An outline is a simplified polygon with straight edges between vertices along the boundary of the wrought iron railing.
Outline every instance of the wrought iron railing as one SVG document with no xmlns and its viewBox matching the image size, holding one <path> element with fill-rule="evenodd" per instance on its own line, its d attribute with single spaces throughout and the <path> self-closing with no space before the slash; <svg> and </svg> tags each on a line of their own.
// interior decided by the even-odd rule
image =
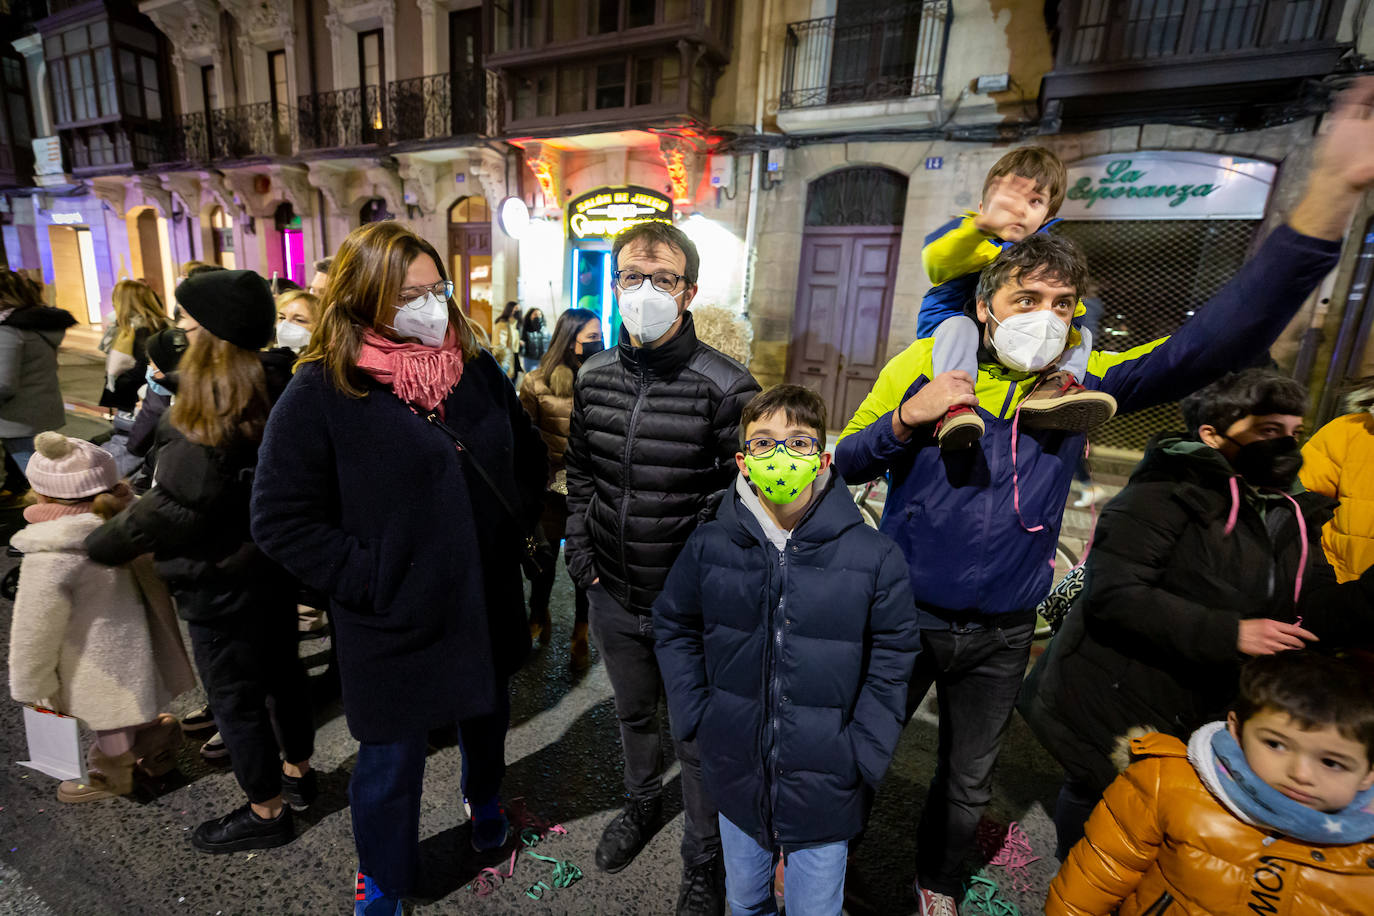
<svg viewBox="0 0 1374 916">
<path fill-rule="evenodd" d="M 388 105 L 390 120 L 390 142 L 401 143 L 481 133 L 485 125 L 482 120 L 483 100 L 486 90 L 486 75 L 484 70 L 476 69 L 396 81 L 389 84 Z"/>
<path fill-rule="evenodd" d="M 296 121 L 296 114 L 289 104 L 257 103 L 228 109 L 215 109 L 210 114 L 206 139 L 210 160 L 234 160 L 270 156 L 288 156 L 294 153 Z"/>
<path fill-rule="evenodd" d="M 208 162 L 210 146 L 208 139 L 206 115 L 201 111 L 166 119 L 162 133 L 158 161 L 171 164 Z"/>
<path fill-rule="evenodd" d="M 842 15 L 795 22 L 788 24 L 783 64 L 783 80 L 779 108 L 788 109 L 939 94 L 950 15 L 950 0 L 925 0 L 902 4 L 860 15 Z"/>
<path fill-rule="evenodd" d="M 384 142 L 386 119 L 385 92 L 381 86 L 365 86 L 301 96 L 299 100 L 301 149 L 328 149 L 353 147 Z"/>
<path fill-rule="evenodd" d="M 1060 8 L 1064 31 L 1057 69 L 1147 61 L 1194 59 L 1235 52 L 1267 50 L 1330 38 L 1334 33 L 1333 14 L 1340 11 L 1334 0 L 1074 0 Z"/>
</svg>

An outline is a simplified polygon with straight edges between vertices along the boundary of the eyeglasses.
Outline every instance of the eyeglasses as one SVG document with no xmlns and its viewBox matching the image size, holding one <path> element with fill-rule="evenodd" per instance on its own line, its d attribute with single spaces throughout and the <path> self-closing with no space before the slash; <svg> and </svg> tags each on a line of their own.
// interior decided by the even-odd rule
<svg viewBox="0 0 1374 916">
<path fill-rule="evenodd" d="M 442 300 L 447 300 L 453 296 L 454 284 L 450 281 L 441 281 L 430 286 L 416 286 L 403 288 L 399 291 L 398 300 L 403 306 L 416 301 L 431 293 Z"/>
<path fill-rule="evenodd" d="M 820 443 L 817 438 L 806 436 L 794 436 L 779 440 L 764 436 L 748 440 L 745 444 L 745 453 L 756 458 L 767 458 L 773 456 L 780 446 L 795 457 L 812 457 L 820 450 Z"/>
<path fill-rule="evenodd" d="M 681 283 L 687 279 L 683 276 L 664 271 L 659 271 L 649 275 L 640 272 L 629 270 L 617 270 L 613 272 L 614 281 L 622 290 L 630 291 L 639 289 L 646 278 L 651 280 L 653 287 L 661 291 L 671 293 L 676 291 Z"/>
</svg>

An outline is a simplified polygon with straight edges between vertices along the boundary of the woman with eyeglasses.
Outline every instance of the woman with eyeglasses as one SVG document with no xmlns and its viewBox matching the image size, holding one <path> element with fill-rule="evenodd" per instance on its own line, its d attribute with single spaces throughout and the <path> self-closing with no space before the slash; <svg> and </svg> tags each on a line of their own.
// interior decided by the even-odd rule
<svg viewBox="0 0 1374 916">
<path fill-rule="evenodd" d="M 528 653 L 530 642 L 518 559 L 523 537 L 539 521 L 547 475 L 546 449 L 506 377 L 454 302 L 441 257 L 430 244 L 393 220 L 364 225 L 347 236 L 332 262 L 321 318 L 294 379 L 268 421 L 253 494 L 253 533 L 261 548 L 313 589 L 330 596 L 346 719 L 360 745 L 349 791 L 358 856 L 356 913 L 392 915 L 417 886 L 420 799 L 429 730 L 457 723 L 462 751 L 462 787 L 472 823 L 471 843 L 479 852 L 502 846 L 510 830 L 499 795 L 509 714 L 508 680 Z"/>
<path fill-rule="evenodd" d="M 525 378 L 520 389 L 521 402 L 539 430 L 549 450 L 550 476 L 541 528 L 545 539 L 556 547 L 564 537 L 568 513 L 566 476 L 563 461 L 570 429 L 575 376 L 585 360 L 604 348 L 601 321 L 593 311 L 571 308 L 559 316 L 551 342 L 541 361 Z M 549 603 L 556 572 L 556 565 L 531 583 L 531 637 L 546 645 L 552 636 Z M 585 588 L 575 587 L 575 624 L 570 647 L 570 662 L 575 669 L 586 668 L 588 661 L 588 601 Z"/>
</svg>

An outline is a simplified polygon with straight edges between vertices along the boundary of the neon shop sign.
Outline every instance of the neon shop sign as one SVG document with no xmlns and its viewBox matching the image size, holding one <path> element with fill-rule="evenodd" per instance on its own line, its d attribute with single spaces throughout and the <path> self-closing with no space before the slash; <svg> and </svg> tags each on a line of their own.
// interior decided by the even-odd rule
<svg viewBox="0 0 1374 916">
<path fill-rule="evenodd" d="M 571 238 L 578 239 L 610 238 L 631 227 L 648 221 L 672 222 L 673 203 L 669 197 L 645 187 L 629 186 L 619 188 L 605 187 L 587 193 L 573 199 L 568 206 L 568 230 Z"/>
</svg>

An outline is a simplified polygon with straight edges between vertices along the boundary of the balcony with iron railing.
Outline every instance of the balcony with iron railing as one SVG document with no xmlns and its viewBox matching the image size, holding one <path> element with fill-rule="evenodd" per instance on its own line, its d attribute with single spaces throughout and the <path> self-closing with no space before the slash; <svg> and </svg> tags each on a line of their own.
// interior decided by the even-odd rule
<svg viewBox="0 0 1374 916">
<path fill-rule="evenodd" d="M 1045 101 L 1083 99 L 1077 110 L 1123 109 L 1118 95 L 1140 97 L 1144 104 L 1223 104 L 1242 98 L 1261 100 L 1273 97 L 1277 85 L 1329 74 L 1346 47 L 1335 39 L 1345 3 L 1356 0 L 1063 0 L 1059 10 L 1060 31 L 1054 70 L 1044 78 Z"/>
<path fill-rule="evenodd" d="M 823 115 L 810 109 L 877 104 L 875 110 L 849 112 L 860 120 L 873 115 L 900 113 L 904 108 L 923 109 L 939 98 L 950 17 L 950 0 L 923 0 L 859 14 L 830 16 L 789 23 L 786 30 L 779 101 L 779 126 L 788 131 L 806 131 L 817 119 L 832 124 L 845 116 L 829 110 Z M 926 100 L 913 106 L 907 104 L 913 100 Z"/>
<path fill-rule="evenodd" d="M 368 86 L 303 96 L 299 100 L 301 150 L 335 150 L 362 147 L 420 143 L 474 135 L 481 131 L 486 71 L 477 69 L 394 81 L 384 86 Z"/>
</svg>

